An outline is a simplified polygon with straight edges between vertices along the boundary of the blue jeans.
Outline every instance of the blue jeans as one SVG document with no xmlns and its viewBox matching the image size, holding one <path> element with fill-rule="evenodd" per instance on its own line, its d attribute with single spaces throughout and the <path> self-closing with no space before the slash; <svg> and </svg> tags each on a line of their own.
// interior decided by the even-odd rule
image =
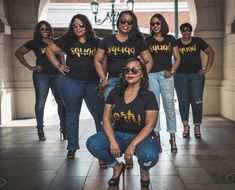
<svg viewBox="0 0 235 190">
<path fill-rule="evenodd" d="M 174 78 L 172 75 L 170 78 L 166 78 L 164 75 L 164 71 L 160 71 L 162 72 L 152 73 L 150 73 L 148 74 L 149 78 L 149 90 L 151 90 L 155 95 L 160 109 L 160 96 L 161 94 L 163 106 L 165 113 L 166 116 L 167 130 L 170 133 L 175 133 L 176 131 L 176 118 L 174 104 Z M 156 125 L 155 131 L 159 131 L 161 130 L 160 123 L 160 114 L 158 117 L 157 127 Z"/>
<path fill-rule="evenodd" d="M 44 113 L 44 109 L 49 90 L 50 87 L 53 95 L 58 106 L 58 113 L 60 121 L 60 124 L 61 128 L 65 128 L 65 104 L 63 99 L 62 94 L 61 84 L 59 79 L 59 75 L 55 74 L 42 74 L 33 72 L 33 80 L 35 91 L 36 100 L 35 107 L 35 111 L 37 124 L 37 128 L 41 128 L 45 125 L 43 125 L 44 121 L 43 122 Z"/>
<path fill-rule="evenodd" d="M 193 73 L 195 74 L 176 74 L 175 77 L 175 87 L 178 99 L 179 105 L 179 109 L 181 117 L 183 124 L 187 124 L 189 120 L 189 111 L 190 105 L 191 103 L 193 117 L 193 121 L 195 125 L 200 125 L 202 121 L 202 117 L 203 99 L 203 93 L 205 80 L 205 76 L 202 76 L 197 73 Z"/>
<path fill-rule="evenodd" d="M 104 99 L 107 100 L 107 98 L 111 90 L 116 87 L 116 86 L 120 79 L 117 77 L 112 77 L 114 78 L 109 78 L 108 80 L 108 84 L 105 89 L 104 95 Z"/>
<path fill-rule="evenodd" d="M 98 91 L 97 86 L 99 85 L 99 81 L 84 81 L 71 79 L 63 76 L 60 77 L 61 81 L 62 87 L 66 108 L 66 126 L 68 138 L 68 144 L 67 149 L 70 150 L 76 150 L 80 148 L 78 139 L 79 133 L 79 117 L 81 109 L 83 98 L 90 112 L 94 119 L 96 128 L 96 132 L 101 131 L 102 127 L 102 123 L 101 125 L 103 114 L 104 106 L 103 99 L 99 98 L 98 95 Z"/>
<path fill-rule="evenodd" d="M 158 139 L 154 136 L 149 136 L 137 145 L 134 155 L 138 158 L 138 162 L 140 166 L 143 170 L 148 170 L 158 163 L 160 146 Z M 102 131 L 90 137 L 89 137 L 86 144 L 88 149 L 93 156 L 105 162 L 111 167 L 113 167 L 117 161 L 115 157 L 110 153 L 110 143 L 106 135 L 103 131 Z M 119 145 L 121 152 L 124 153 L 127 147 L 132 141 L 136 136 L 136 135 L 121 132 L 117 131 L 114 131 L 115 138 L 117 142 Z"/>
</svg>

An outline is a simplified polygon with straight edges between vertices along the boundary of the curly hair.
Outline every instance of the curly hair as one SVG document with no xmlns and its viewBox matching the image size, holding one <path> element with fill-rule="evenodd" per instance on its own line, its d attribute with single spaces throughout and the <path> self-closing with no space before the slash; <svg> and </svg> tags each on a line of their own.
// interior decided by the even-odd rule
<svg viewBox="0 0 235 190">
<path fill-rule="evenodd" d="M 151 22 L 153 18 L 158 18 L 156 19 L 160 20 L 161 24 L 161 32 L 162 36 L 163 36 L 167 35 L 169 31 L 169 27 L 163 15 L 159 14 L 155 14 L 151 17 L 150 22 Z M 150 26 L 150 31 L 151 35 L 154 35 L 154 33 L 151 28 Z"/>
<path fill-rule="evenodd" d="M 93 45 L 94 44 L 96 43 L 95 38 L 96 40 L 96 35 L 89 20 L 85 15 L 81 14 L 78 14 L 74 15 L 70 22 L 68 30 L 66 34 L 65 35 L 65 36 L 68 40 L 69 43 L 72 43 L 77 40 L 77 36 L 75 35 L 73 27 L 73 22 L 74 24 L 75 19 L 79 19 L 85 26 L 87 39 L 86 37 L 86 39 L 88 43 Z"/>
<path fill-rule="evenodd" d="M 117 21 L 116 25 L 119 30 L 119 28 L 120 20 L 124 14 L 129 14 L 132 18 L 133 23 L 132 28 L 129 34 L 128 33 L 128 38 L 130 42 L 130 43 L 135 44 L 136 44 L 141 40 L 143 39 L 143 36 L 139 29 L 138 23 L 137 22 L 137 18 L 135 14 L 131 11 L 129 10 L 125 10 L 120 13 L 118 18 Z"/>
<path fill-rule="evenodd" d="M 42 38 L 40 29 L 41 27 L 41 25 L 45 25 L 48 29 L 49 27 L 49 38 L 52 38 L 53 32 L 52 28 L 49 22 L 48 22 L 44 20 L 43 20 L 39 22 L 38 22 L 35 27 L 34 32 L 33 40 L 34 39 L 39 39 L 41 40 Z"/>
<path fill-rule="evenodd" d="M 142 79 L 141 77 L 140 88 L 138 94 L 138 95 L 143 96 L 145 95 L 146 91 L 148 91 L 149 84 L 148 80 L 148 76 L 146 67 L 144 62 L 142 62 L 139 58 L 133 57 L 134 58 L 130 58 L 126 61 L 126 65 L 130 63 L 131 62 L 136 61 L 140 63 L 143 75 Z M 125 79 L 124 69 L 123 67 L 123 71 L 120 74 L 120 78 L 119 82 L 116 87 L 117 87 L 119 91 L 119 95 L 122 96 L 123 96 L 126 89 L 128 85 L 128 84 Z"/>
</svg>

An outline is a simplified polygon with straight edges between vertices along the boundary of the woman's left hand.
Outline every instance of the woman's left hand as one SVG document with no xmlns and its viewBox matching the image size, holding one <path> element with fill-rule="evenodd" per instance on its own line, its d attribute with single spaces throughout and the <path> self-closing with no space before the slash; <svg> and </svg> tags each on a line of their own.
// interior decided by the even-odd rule
<svg viewBox="0 0 235 190">
<path fill-rule="evenodd" d="M 133 156 L 135 151 L 135 147 L 131 146 L 128 146 L 126 150 L 125 151 L 124 156 L 126 160 L 128 160 L 132 159 Z"/>
<path fill-rule="evenodd" d="M 209 69 L 205 68 L 201 70 L 199 70 L 199 74 L 203 76 L 205 76 L 209 71 Z"/>
<path fill-rule="evenodd" d="M 164 75 L 166 78 L 170 78 L 172 75 L 170 71 L 166 70 L 164 71 Z"/>
</svg>

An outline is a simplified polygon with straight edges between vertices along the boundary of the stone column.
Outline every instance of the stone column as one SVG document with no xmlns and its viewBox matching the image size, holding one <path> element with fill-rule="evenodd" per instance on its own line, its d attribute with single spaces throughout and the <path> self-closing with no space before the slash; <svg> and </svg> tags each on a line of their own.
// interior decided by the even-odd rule
<svg viewBox="0 0 235 190">
<path fill-rule="evenodd" d="M 216 1 L 210 0 L 206 1 L 202 0 L 195 1 L 197 13 L 197 23 L 195 32 L 195 36 L 201 37 L 213 48 L 215 52 L 215 56 L 214 63 L 211 70 L 206 76 L 206 80 L 204 92 L 203 105 L 203 111 L 204 115 L 215 115 L 220 114 L 220 88 L 222 77 L 223 50 L 223 1 Z M 207 56 L 202 52 L 202 59 L 204 64 L 206 64 L 206 60 Z"/>
</svg>

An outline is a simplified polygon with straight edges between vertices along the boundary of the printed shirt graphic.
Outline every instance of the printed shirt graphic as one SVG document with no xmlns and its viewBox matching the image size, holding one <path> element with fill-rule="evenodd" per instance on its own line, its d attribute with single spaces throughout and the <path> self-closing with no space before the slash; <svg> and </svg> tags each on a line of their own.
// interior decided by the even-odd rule
<svg viewBox="0 0 235 190">
<path fill-rule="evenodd" d="M 113 120 L 115 129 L 126 133 L 135 134 L 139 133 L 145 125 L 146 110 L 159 110 L 158 105 L 155 96 L 151 91 L 147 91 L 145 95 L 143 97 L 138 95 L 137 96 L 133 101 L 127 104 L 125 103 L 124 98 L 123 96 L 119 96 L 119 92 L 116 88 L 112 90 L 108 96 L 106 103 L 112 105 L 111 112 L 111 116 Z"/>
<path fill-rule="evenodd" d="M 158 41 L 152 36 L 147 37 L 145 40 L 147 44 L 151 54 L 153 58 L 154 64 L 153 69 L 152 67 L 151 73 L 159 72 L 165 70 L 171 70 L 172 64 L 172 53 L 173 47 L 175 47 L 177 46 L 177 42 L 175 38 L 171 35 L 166 35 L 164 38 L 164 40 L 160 42 Z"/>
<path fill-rule="evenodd" d="M 192 41 L 189 44 L 185 45 L 181 42 L 181 39 L 178 39 L 177 42 L 178 44 L 181 57 L 181 63 L 178 69 L 177 68 L 177 73 L 198 73 L 198 71 L 202 69 L 201 53 L 200 55 L 201 50 L 203 51 L 209 46 L 202 38 L 198 37 L 192 37 Z"/>
<path fill-rule="evenodd" d="M 29 50 L 33 50 L 34 53 L 37 59 L 36 60 L 36 65 L 39 65 L 43 67 L 42 71 L 40 71 L 41 74 L 58 74 L 59 72 L 51 63 L 48 59 L 46 54 L 45 53 L 46 47 L 49 45 L 47 44 L 41 40 L 37 39 L 38 40 L 34 39 L 36 40 L 31 40 L 25 43 L 24 46 Z M 56 55 L 59 60 L 60 60 L 60 56 L 58 55 Z M 37 71 L 33 71 L 35 72 L 39 73 Z"/>
<path fill-rule="evenodd" d="M 99 80 L 99 78 L 95 69 L 94 64 L 94 57 L 96 53 L 98 44 L 99 43 L 99 39 L 97 39 L 95 44 L 93 45 L 87 43 L 82 43 L 77 40 L 72 42 L 73 43 L 69 43 L 68 39 L 64 36 L 55 41 L 56 45 L 60 47 L 67 55 L 66 60 L 66 65 L 70 67 L 70 72 L 68 72 L 65 76 L 73 79 L 85 81 L 92 81 Z"/>
<path fill-rule="evenodd" d="M 119 73 L 121 73 L 123 68 L 126 66 L 126 61 L 128 58 L 135 57 L 139 56 L 141 52 L 148 49 L 143 40 L 140 40 L 138 44 L 133 44 L 132 46 L 128 39 L 127 41 L 122 42 L 118 41 L 118 40 L 114 34 L 106 36 L 100 43 L 99 46 L 100 49 L 104 50 L 107 57 L 107 70 L 109 74 L 109 77 L 119 77 Z"/>
</svg>

